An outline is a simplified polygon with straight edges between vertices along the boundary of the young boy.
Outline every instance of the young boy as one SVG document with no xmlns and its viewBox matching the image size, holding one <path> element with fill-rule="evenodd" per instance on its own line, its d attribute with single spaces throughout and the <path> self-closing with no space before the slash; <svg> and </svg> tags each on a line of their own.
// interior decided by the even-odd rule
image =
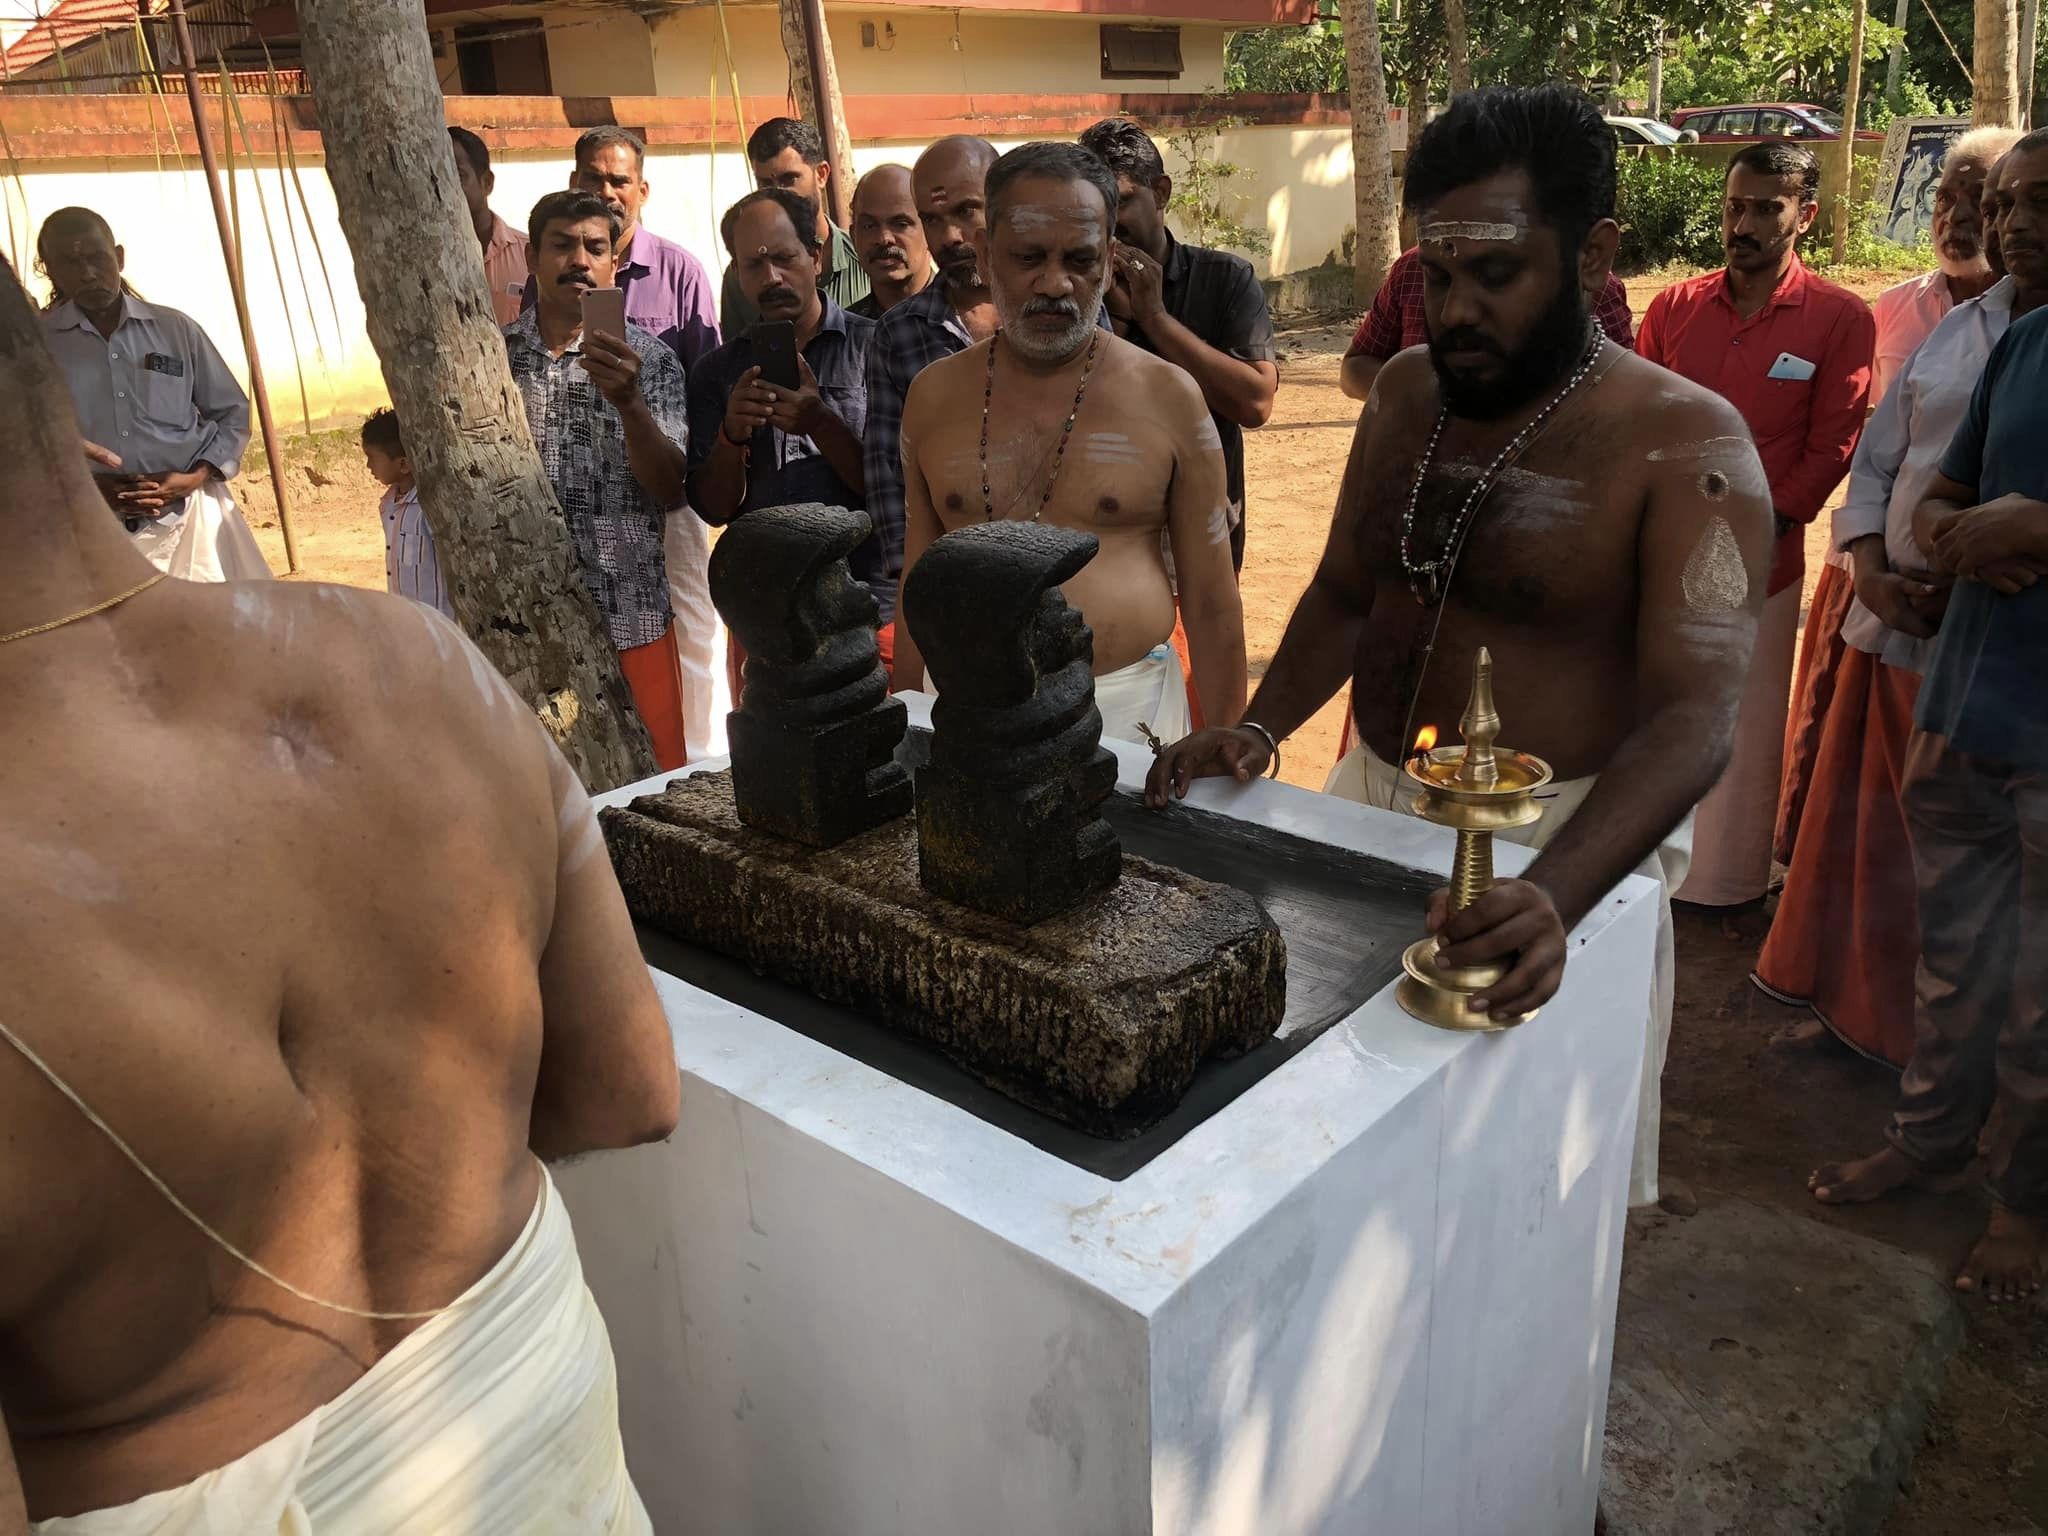
<svg viewBox="0 0 2048 1536">
<path fill-rule="evenodd" d="M 387 489 L 378 506 L 387 547 L 387 590 L 435 608 L 452 619 L 453 611 L 438 566 L 434 541 L 420 505 L 412 466 L 405 452 L 398 420 L 393 409 L 383 408 L 371 415 L 360 430 L 367 471 Z"/>
</svg>

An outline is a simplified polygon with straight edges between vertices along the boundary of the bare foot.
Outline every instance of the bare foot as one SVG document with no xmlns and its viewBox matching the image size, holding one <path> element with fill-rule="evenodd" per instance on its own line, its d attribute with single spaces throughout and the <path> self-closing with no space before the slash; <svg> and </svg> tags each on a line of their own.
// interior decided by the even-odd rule
<svg viewBox="0 0 2048 1536">
<path fill-rule="evenodd" d="M 1952 1175 L 1930 1175 L 1897 1150 L 1888 1146 L 1873 1154 L 1853 1161 L 1826 1164 L 1809 1177 L 1808 1186 L 1819 1202 L 1830 1204 L 1852 1204 L 1873 1201 L 1908 1185 L 1934 1193 L 1952 1193 L 1968 1185 L 1969 1172 Z"/>
<path fill-rule="evenodd" d="M 1792 1022 L 1784 1026 L 1772 1035 L 1769 1041 L 1770 1045 L 1793 1047 L 1818 1044 L 1831 1038 L 1829 1032 L 1819 1020 L 1809 1016 Z"/>
<path fill-rule="evenodd" d="M 1667 1177 L 1661 1181 L 1660 1197 L 1657 1204 L 1664 1213 L 1678 1218 L 1688 1218 L 1697 1215 L 1700 1207 L 1699 1200 L 1688 1185 L 1678 1180 Z"/>
<path fill-rule="evenodd" d="M 2020 1301 L 2034 1294 L 2042 1284 L 2044 1259 L 2048 1259 L 2048 1217 L 2019 1215 L 2003 1205 L 1994 1205 L 1987 1228 L 1956 1276 L 1955 1286 L 1958 1291 L 1980 1293 L 1990 1302 Z"/>
</svg>

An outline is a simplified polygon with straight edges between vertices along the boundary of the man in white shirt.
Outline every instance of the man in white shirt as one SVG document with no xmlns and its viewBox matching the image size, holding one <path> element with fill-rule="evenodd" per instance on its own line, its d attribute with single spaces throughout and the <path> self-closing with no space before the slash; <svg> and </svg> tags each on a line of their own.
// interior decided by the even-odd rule
<svg viewBox="0 0 2048 1536">
<path fill-rule="evenodd" d="M 1880 406 L 1906 362 L 1952 308 L 1982 295 L 1996 279 L 1987 255 L 1983 204 L 1988 170 L 2018 139 L 2017 130 L 1984 126 L 1961 135 L 1945 158 L 1936 194 L 1933 235 L 1939 265 L 1932 271 L 1887 289 L 1873 304 L 1876 335 L 1871 387 L 1872 407 Z M 1838 538 L 1812 594 L 1792 693 L 1772 853 L 1777 862 L 1791 864 L 1816 770 L 1816 757 L 1844 655 L 1844 623 L 1854 596 L 1851 565 Z"/>
<path fill-rule="evenodd" d="M 1911 675 L 1916 695 L 1951 579 L 1929 573 L 1932 563 L 1913 536 L 1913 511 L 1925 502 L 1994 347 L 2021 316 L 2048 306 L 2048 252 L 2032 226 L 2027 237 L 2005 247 L 2005 278 L 1984 296 L 1956 307 L 1910 359 L 1858 445 L 1847 501 L 1835 516 L 1835 542 L 1855 559 L 1855 602 L 1842 632 L 1852 648 L 1873 658 L 1876 672 Z M 1864 847 L 1855 851 L 1855 882 L 1833 875 L 1841 885 L 1860 885 L 1888 869 L 1902 874 L 1911 941 L 1884 953 L 1865 944 L 1848 945 L 1847 965 L 1874 965 L 1880 986 L 1906 988 L 1893 1006 L 1905 1010 L 1905 1055 L 1883 1054 L 1904 1065 L 1917 1046 L 1913 976 L 1922 946 L 1912 901 L 1917 894 L 1903 808 L 1894 794 L 1885 804 L 1863 797 Z M 1819 1200 L 1833 1204 L 1875 1199 L 1926 1174 L 1893 1142 L 1870 1157 L 1826 1165 L 1808 1183 Z M 2018 196 L 2039 208 L 2048 198 L 2048 135 L 2033 133 L 2001 161 L 1985 199 L 1988 221 L 1996 232 Z M 1907 1073 L 1907 1090 L 1992 1101 L 1993 1050 L 1928 1056 Z M 1888 783 L 1903 779 L 1911 719 L 1891 735 L 1866 737 L 1857 750 L 1882 753 Z M 1794 863 L 1784 899 L 1789 904 L 1800 887 L 1800 864 Z M 1822 936 L 1836 947 L 1842 934 Z"/>
<path fill-rule="evenodd" d="M 1854 572 L 1854 593 L 1840 626 L 1843 654 L 1815 740 L 1812 783 L 1779 908 L 1754 974 L 1759 987 L 1783 1001 L 1804 1004 L 1853 1049 L 1903 1068 L 1914 1047 L 1914 971 L 1920 951 L 1914 867 L 1900 795 L 1920 680 L 1951 586 L 1916 543 L 1912 521 L 1966 412 L 1991 350 L 2016 317 L 2048 302 L 2048 256 L 2026 247 L 2015 251 L 2008 274 L 1981 296 L 1956 304 L 1899 367 L 1858 442 L 1845 503 L 1833 514 L 1832 543 Z M 1998 162 L 1999 185 L 1986 184 L 1982 201 L 1990 214 L 2010 192 L 2003 182 L 2017 155 Z"/>
<path fill-rule="evenodd" d="M 68 385 L 83 435 L 121 458 L 121 470 L 94 476 L 102 495 L 152 564 L 178 577 L 214 581 L 267 578 L 270 570 L 226 488 L 249 441 L 249 401 L 200 326 L 178 311 L 144 303 L 123 280 L 125 256 L 104 219 L 87 208 L 65 208 L 51 215 L 38 235 L 38 258 L 52 286 L 52 304 L 43 317 L 45 339 Z"/>
</svg>

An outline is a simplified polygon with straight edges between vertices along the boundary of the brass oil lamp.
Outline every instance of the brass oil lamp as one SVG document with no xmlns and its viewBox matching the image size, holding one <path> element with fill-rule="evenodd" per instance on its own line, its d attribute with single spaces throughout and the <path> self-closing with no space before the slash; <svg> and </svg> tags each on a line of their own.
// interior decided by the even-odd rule
<svg viewBox="0 0 2048 1536">
<path fill-rule="evenodd" d="M 1450 889 L 1450 910 L 1455 913 L 1471 905 L 1493 887 L 1493 833 L 1535 823 L 1544 813 L 1534 796 L 1553 779 L 1549 765 L 1532 755 L 1496 747 L 1501 722 L 1493 700 L 1491 654 L 1482 646 L 1476 655 L 1471 696 L 1460 724 L 1463 745 L 1420 750 L 1404 764 L 1404 776 L 1420 790 L 1412 808 L 1415 815 L 1458 832 Z M 1502 962 L 1468 967 L 1445 967 L 1438 958 L 1435 935 L 1411 945 L 1403 955 L 1404 977 L 1397 983 L 1396 998 L 1407 1013 L 1435 1027 L 1464 1031 L 1495 1031 L 1528 1021 L 1534 1012 L 1501 1023 L 1469 1006 L 1504 978 L 1511 966 Z"/>
</svg>

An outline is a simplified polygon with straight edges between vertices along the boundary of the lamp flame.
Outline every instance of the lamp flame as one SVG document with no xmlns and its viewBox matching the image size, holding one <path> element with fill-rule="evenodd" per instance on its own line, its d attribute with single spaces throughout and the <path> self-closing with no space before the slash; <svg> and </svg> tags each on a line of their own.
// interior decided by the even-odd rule
<svg viewBox="0 0 2048 1536">
<path fill-rule="evenodd" d="M 1425 755 L 1434 748 L 1439 738 L 1438 728 L 1431 724 L 1422 727 L 1417 736 L 1415 744 L 1415 755 Z"/>
</svg>

